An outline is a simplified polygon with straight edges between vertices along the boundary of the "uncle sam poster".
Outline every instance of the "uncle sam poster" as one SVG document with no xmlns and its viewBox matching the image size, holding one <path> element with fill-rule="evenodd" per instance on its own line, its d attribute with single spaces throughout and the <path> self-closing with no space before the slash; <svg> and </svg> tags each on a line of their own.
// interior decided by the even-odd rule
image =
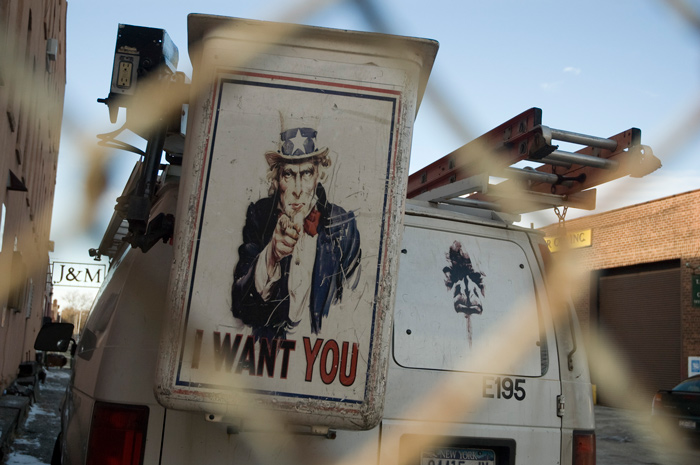
<svg viewBox="0 0 700 465">
<path fill-rule="evenodd" d="M 271 58 L 275 69 L 216 67 L 211 93 L 197 103 L 188 131 L 200 134 L 188 142 L 188 150 L 198 152 L 184 162 L 177 221 L 176 258 L 171 277 L 173 327 L 162 345 L 163 359 L 156 391 L 162 404 L 224 415 L 239 415 L 252 403 L 288 414 L 296 422 L 366 429 L 379 420 L 387 360 L 391 317 L 410 138 L 418 84 L 406 69 L 324 63 L 297 57 L 287 59 Z"/>
</svg>

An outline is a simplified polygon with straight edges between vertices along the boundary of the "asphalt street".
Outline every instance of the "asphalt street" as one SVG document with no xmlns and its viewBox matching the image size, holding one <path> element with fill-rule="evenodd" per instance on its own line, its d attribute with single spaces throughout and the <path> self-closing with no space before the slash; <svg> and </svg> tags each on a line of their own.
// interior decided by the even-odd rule
<svg viewBox="0 0 700 465">
<path fill-rule="evenodd" d="M 649 412 L 635 412 L 627 410 L 595 406 L 596 429 L 597 465 L 700 465 L 700 448 L 684 442 L 676 435 L 665 442 L 651 427 Z"/>
<path fill-rule="evenodd" d="M 600 406 L 596 406 L 597 465 L 700 465 L 700 448 L 686 447 L 680 443 L 670 444 L 661 440 L 659 436 L 651 428 L 648 414 L 642 413 L 636 414 L 630 411 Z M 6 457 L 5 465 L 50 465 L 54 443 L 60 428 L 59 406 L 69 380 L 70 374 L 68 369 L 53 368 L 48 370 L 46 382 L 40 386 L 40 394 L 36 403 L 31 406 L 27 420 L 17 433 L 10 454 Z"/>
</svg>

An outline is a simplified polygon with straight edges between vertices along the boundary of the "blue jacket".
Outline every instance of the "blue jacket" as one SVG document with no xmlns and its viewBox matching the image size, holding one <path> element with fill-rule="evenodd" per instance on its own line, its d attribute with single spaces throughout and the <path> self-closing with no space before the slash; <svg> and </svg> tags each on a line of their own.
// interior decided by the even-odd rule
<svg viewBox="0 0 700 465">
<path fill-rule="evenodd" d="M 253 328 L 254 338 L 285 339 L 287 330 L 297 325 L 289 317 L 289 294 L 287 285 L 292 255 L 283 258 L 280 262 L 282 277 L 273 288 L 269 299 L 265 302 L 256 290 L 254 275 L 258 257 L 272 238 L 278 219 L 278 194 L 250 204 L 248 208 L 243 233 L 243 244 L 238 248 L 239 260 L 235 268 L 232 290 L 232 314 Z M 317 243 L 310 298 L 310 321 L 312 333 L 319 334 L 323 319 L 328 315 L 331 304 L 338 302 L 342 299 L 343 287 L 356 272 L 361 258 L 360 237 L 353 212 L 346 212 L 343 208 L 327 202 L 324 188 L 319 184 L 316 191 L 317 203 L 316 207 L 320 214 Z M 358 284 L 356 278 L 352 288 Z"/>
</svg>

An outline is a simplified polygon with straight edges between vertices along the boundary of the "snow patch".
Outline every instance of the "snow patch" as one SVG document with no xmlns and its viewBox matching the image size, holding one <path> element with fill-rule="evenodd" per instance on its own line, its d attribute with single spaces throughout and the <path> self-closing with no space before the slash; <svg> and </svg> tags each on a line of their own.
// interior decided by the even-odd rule
<svg viewBox="0 0 700 465">
<path fill-rule="evenodd" d="M 47 369 L 46 372 L 47 376 L 47 380 L 56 379 L 66 379 L 70 378 L 70 370 L 63 369 L 57 370 L 51 370 Z"/>
<path fill-rule="evenodd" d="M 14 441 L 14 445 L 32 446 L 37 448 L 41 446 L 41 445 L 38 439 L 16 438 Z"/>
<path fill-rule="evenodd" d="M 19 453 L 12 452 L 8 456 L 5 465 L 49 465 L 36 458 L 31 456 Z"/>
<path fill-rule="evenodd" d="M 64 391 L 66 388 L 66 386 L 58 384 L 52 383 L 48 383 L 48 382 L 45 384 L 40 386 L 40 390 L 59 391 Z"/>
<path fill-rule="evenodd" d="M 45 410 L 38 406 L 38 404 L 34 404 L 30 407 L 26 421 L 26 425 L 28 425 L 35 421 L 37 416 L 47 417 L 48 416 L 58 416 L 58 412 L 53 412 Z"/>
</svg>

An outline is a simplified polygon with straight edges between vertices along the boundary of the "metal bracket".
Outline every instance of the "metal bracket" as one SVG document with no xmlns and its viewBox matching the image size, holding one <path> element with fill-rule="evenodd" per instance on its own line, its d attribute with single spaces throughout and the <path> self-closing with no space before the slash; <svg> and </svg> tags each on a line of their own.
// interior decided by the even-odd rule
<svg viewBox="0 0 700 465">
<path fill-rule="evenodd" d="M 565 413 L 565 398 L 563 394 L 562 395 L 558 395 L 556 399 L 557 407 L 557 416 L 559 417 L 563 417 Z"/>
<path fill-rule="evenodd" d="M 484 194 L 488 194 L 489 179 L 487 174 L 483 173 L 445 185 L 415 196 L 414 199 L 432 202 L 439 202 L 444 201 L 467 194 L 472 193 L 479 192 Z"/>
<path fill-rule="evenodd" d="M 229 418 L 219 414 L 214 414 L 206 413 L 205 420 L 209 422 L 226 424 L 227 434 L 255 433 L 274 434 L 287 434 L 294 435 L 323 437 L 332 440 L 336 439 L 337 435 L 337 431 L 325 426 L 311 425 L 307 426 L 299 425 L 281 425 L 277 428 L 273 427 L 257 427 L 247 425 L 245 421 L 239 418 Z"/>
</svg>

